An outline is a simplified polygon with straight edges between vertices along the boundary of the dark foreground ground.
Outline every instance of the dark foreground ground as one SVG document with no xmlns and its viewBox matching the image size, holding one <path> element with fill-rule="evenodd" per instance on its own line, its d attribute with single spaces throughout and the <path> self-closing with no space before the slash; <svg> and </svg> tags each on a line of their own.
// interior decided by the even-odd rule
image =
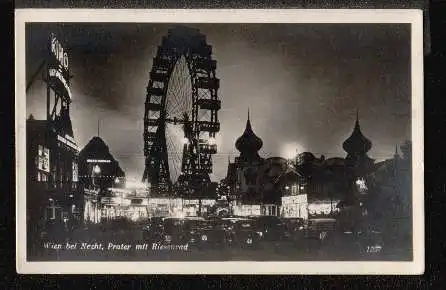
<svg viewBox="0 0 446 290">
<path fill-rule="evenodd" d="M 210 247 L 201 249 L 190 247 L 186 250 L 153 249 L 153 245 L 149 242 L 144 249 L 136 249 L 136 245 L 143 245 L 142 231 L 137 228 L 125 230 L 110 231 L 99 228 L 91 228 L 87 230 L 79 229 L 69 234 L 54 235 L 45 240 L 33 240 L 28 250 L 27 261 L 235 261 L 344 261 L 410 261 L 412 257 L 412 250 L 409 238 L 402 241 L 389 241 L 380 249 L 369 249 L 355 241 L 329 238 L 322 242 L 317 240 L 303 239 L 293 242 L 285 242 L 279 243 L 265 242 L 254 248 L 241 248 L 236 246 L 217 248 Z M 71 245 L 77 243 L 76 249 L 66 249 L 67 242 Z M 91 249 L 82 248 L 82 242 L 90 245 Z M 121 244 L 130 245 L 130 249 L 122 249 Z M 51 242 L 53 247 L 45 248 L 46 242 Z M 109 242 L 118 247 L 109 249 Z M 59 250 L 56 245 L 61 245 Z M 102 248 L 97 247 L 102 243 Z"/>
</svg>

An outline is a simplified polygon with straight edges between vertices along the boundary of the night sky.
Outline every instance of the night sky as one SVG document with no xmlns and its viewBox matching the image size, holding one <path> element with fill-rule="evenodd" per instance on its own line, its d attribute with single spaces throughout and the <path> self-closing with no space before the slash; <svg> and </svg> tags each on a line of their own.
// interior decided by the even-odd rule
<svg viewBox="0 0 446 290">
<path fill-rule="evenodd" d="M 296 152 L 308 151 L 328 157 L 345 157 L 341 144 L 351 133 L 358 108 L 362 131 L 374 144 L 368 156 L 379 161 L 393 156 L 395 145 L 410 138 L 411 127 L 410 52 L 410 25 L 379 24 L 206 24 L 191 26 L 200 29 L 213 49 L 213 57 L 217 62 L 217 76 L 220 80 L 219 97 L 223 103 L 219 114 L 221 130 L 217 138 L 219 153 L 214 156 L 214 181 L 223 178 L 226 173 L 228 158 L 238 156 L 234 143 L 244 130 L 249 108 L 254 132 L 263 139 L 262 157 L 280 156 L 289 158 Z M 172 25 L 162 24 L 97 24 L 52 25 L 28 24 L 27 29 L 27 81 L 36 70 L 46 51 L 48 35 L 53 30 L 68 51 L 72 76 L 71 87 L 73 96 L 71 115 L 75 137 L 81 149 L 97 132 L 97 123 L 100 118 L 100 135 L 110 147 L 111 152 L 129 177 L 141 180 L 144 168 L 143 141 L 142 135 L 145 97 L 153 57 L 162 37 Z M 45 118 L 46 89 L 39 76 L 27 92 L 27 113 L 39 119 Z"/>
</svg>

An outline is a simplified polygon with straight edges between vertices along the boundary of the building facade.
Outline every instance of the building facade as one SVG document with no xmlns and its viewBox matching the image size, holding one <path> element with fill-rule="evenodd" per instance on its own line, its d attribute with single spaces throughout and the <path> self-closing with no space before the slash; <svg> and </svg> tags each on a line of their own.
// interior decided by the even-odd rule
<svg viewBox="0 0 446 290">
<path fill-rule="evenodd" d="M 115 195 L 112 189 L 124 189 L 126 182 L 125 174 L 118 162 L 112 155 L 108 147 L 102 138 L 95 135 L 79 153 L 79 182 L 82 186 L 85 200 L 84 205 L 84 219 L 87 221 L 97 223 L 104 217 L 110 216 L 109 212 L 115 212 L 112 201 Z"/>
<path fill-rule="evenodd" d="M 61 223 L 69 219 L 79 220 L 81 215 L 81 208 L 82 200 L 78 183 L 78 148 L 72 136 L 56 130 L 51 122 L 46 120 L 35 120 L 31 115 L 27 122 L 27 190 L 28 220 L 31 227 L 37 220 L 40 226 L 45 227 L 48 222 Z"/>
<path fill-rule="evenodd" d="M 29 244 L 33 245 L 46 232 L 58 233 L 71 229 L 81 221 L 82 211 L 82 195 L 78 183 L 78 148 L 74 136 L 70 114 L 70 106 L 72 99 L 70 88 L 70 77 L 67 54 L 54 34 L 50 34 L 48 46 L 48 52 L 39 70 L 43 70 L 43 75 L 47 85 L 46 118 L 37 120 L 31 114 L 26 121 L 27 189 L 27 223 Z M 27 85 L 27 90 L 32 84 L 33 80 Z"/>
<path fill-rule="evenodd" d="M 283 175 L 292 175 L 286 159 L 279 157 L 262 158 L 258 152 L 263 147 L 263 141 L 254 132 L 252 128 L 249 112 L 244 132 L 235 142 L 235 147 L 240 153 L 232 163 L 229 159 L 227 174 L 225 178 L 220 183 L 220 191 L 228 195 L 232 209 L 232 213 L 236 215 L 280 215 L 281 196 L 283 195 L 284 189 L 283 185 L 284 180 Z"/>
</svg>

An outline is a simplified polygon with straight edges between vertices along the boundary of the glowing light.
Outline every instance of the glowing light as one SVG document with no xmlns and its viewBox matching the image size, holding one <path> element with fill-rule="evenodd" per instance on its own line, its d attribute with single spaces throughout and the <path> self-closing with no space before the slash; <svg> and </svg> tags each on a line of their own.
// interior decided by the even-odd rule
<svg viewBox="0 0 446 290">
<path fill-rule="evenodd" d="M 131 217 L 132 222 L 133 221 L 137 221 L 138 220 L 138 216 L 135 212 Z"/>
<path fill-rule="evenodd" d="M 289 186 L 285 186 L 285 189 L 288 190 L 291 188 Z"/>
<path fill-rule="evenodd" d="M 101 171 L 101 167 L 100 169 L 99 165 L 95 165 L 93 169 L 94 173 L 99 174 Z"/>
<path fill-rule="evenodd" d="M 333 208 L 333 205 L 338 203 L 339 202 L 338 200 L 330 202 L 331 201 L 325 201 L 321 202 L 313 203 L 308 204 L 308 209 L 310 214 L 328 214 L 335 211 L 339 211 L 339 209 L 337 208 Z"/>
<path fill-rule="evenodd" d="M 183 141 L 183 144 L 189 144 L 189 139 L 185 137 L 184 137 L 182 141 Z"/>
<path fill-rule="evenodd" d="M 114 182 L 117 184 L 121 183 L 120 182 L 120 179 L 117 177 L 116 177 Z"/>
<path fill-rule="evenodd" d="M 357 187 L 358 185 L 359 190 L 363 192 L 363 191 L 367 191 L 368 189 L 364 179 L 362 178 L 358 178 L 355 183 L 356 183 Z"/>
<path fill-rule="evenodd" d="M 308 201 L 307 195 L 305 194 L 298 194 L 300 195 L 284 196 L 281 198 L 282 202 L 282 204 L 287 205 L 307 203 Z"/>
<path fill-rule="evenodd" d="M 302 146 L 295 142 L 291 143 L 288 143 L 283 145 L 281 149 L 281 154 L 284 158 L 288 159 L 292 159 L 296 157 L 298 153 L 298 152 L 302 151 Z"/>
<path fill-rule="evenodd" d="M 138 189 L 147 188 L 148 184 L 146 183 L 135 181 L 130 180 L 126 181 L 126 188 Z"/>
</svg>

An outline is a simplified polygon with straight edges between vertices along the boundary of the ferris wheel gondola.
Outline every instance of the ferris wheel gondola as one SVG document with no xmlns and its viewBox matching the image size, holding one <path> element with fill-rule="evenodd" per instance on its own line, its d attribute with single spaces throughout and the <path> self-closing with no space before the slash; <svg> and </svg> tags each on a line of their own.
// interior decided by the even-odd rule
<svg viewBox="0 0 446 290">
<path fill-rule="evenodd" d="M 212 171 L 212 155 L 217 152 L 215 137 L 220 130 L 220 124 L 218 120 L 218 112 L 221 107 L 221 103 L 218 97 L 219 80 L 216 76 L 216 61 L 212 59 L 212 47 L 206 43 L 206 37 L 197 30 L 185 27 L 179 27 L 169 30 L 168 35 L 164 37 L 153 60 L 152 68 L 146 96 L 144 122 L 144 144 L 145 166 L 143 181 L 150 183 L 154 192 L 163 193 L 172 192 L 172 184 L 180 182 L 185 186 L 197 190 L 210 181 L 209 175 Z"/>
</svg>

